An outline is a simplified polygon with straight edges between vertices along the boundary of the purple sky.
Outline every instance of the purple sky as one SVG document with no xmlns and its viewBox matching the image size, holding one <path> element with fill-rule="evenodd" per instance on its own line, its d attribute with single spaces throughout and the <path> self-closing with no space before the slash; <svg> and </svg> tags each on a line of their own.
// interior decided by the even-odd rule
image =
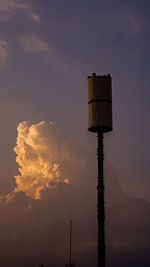
<svg viewBox="0 0 150 267">
<path fill-rule="evenodd" d="M 73 219 L 73 259 L 83 267 L 96 267 L 96 177 L 97 173 L 96 150 L 96 135 L 89 133 L 87 122 L 87 76 L 94 72 L 100 74 L 111 73 L 113 84 L 113 132 L 105 134 L 106 183 L 107 223 L 107 261 L 109 267 L 119 266 L 140 267 L 150 267 L 149 255 L 150 251 L 150 234 L 149 230 L 150 216 L 150 163 L 149 158 L 150 144 L 149 140 L 150 132 L 150 125 L 149 121 L 150 107 L 149 102 L 150 96 L 149 83 L 150 55 L 149 51 L 150 41 L 150 19 L 149 14 L 150 4 L 148 0 L 143 1 L 137 0 L 104 0 L 61 1 L 41 0 L 0 0 L 0 121 L 1 125 L 0 154 L 1 165 L 0 176 L 1 211 L 0 226 L 0 246 L 1 264 L 6 267 L 35 266 L 43 262 L 47 267 L 51 266 L 55 267 L 64 265 L 68 258 L 68 235 L 69 219 Z M 41 194 L 41 200 L 36 200 L 26 195 L 27 191 L 16 193 L 13 201 L 7 202 L 4 196 L 12 192 L 16 186 L 14 176 L 19 174 L 14 147 L 16 143 L 18 124 L 23 121 L 27 121 L 31 126 L 43 121 L 49 122 L 53 121 L 57 126 L 58 145 L 54 146 L 61 155 L 56 161 L 60 162 L 62 167 L 61 173 L 71 179 L 69 184 L 60 183 L 56 188 L 45 187 Z M 49 131 L 42 131 L 44 140 L 50 145 L 54 138 Z M 43 158 L 49 159 L 50 154 L 42 154 Z"/>
</svg>

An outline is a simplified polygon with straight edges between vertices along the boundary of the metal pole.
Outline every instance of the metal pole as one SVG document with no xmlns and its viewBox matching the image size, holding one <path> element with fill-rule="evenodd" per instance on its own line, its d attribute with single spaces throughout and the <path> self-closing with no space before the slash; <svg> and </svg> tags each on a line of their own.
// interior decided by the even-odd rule
<svg viewBox="0 0 150 267">
<path fill-rule="evenodd" d="M 98 179 L 97 194 L 98 200 L 97 209 L 98 227 L 98 267 L 105 267 L 105 217 L 104 198 L 104 169 L 103 162 L 104 158 L 103 145 L 103 133 L 99 131 L 98 132 L 98 147 L 97 151 L 98 167 Z"/>
<path fill-rule="evenodd" d="M 72 265 L 72 258 L 71 260 L 72 252 L 72 220 L 70 220 L 70 262 L 69 267 L 73 266 Z"/>
</svg>

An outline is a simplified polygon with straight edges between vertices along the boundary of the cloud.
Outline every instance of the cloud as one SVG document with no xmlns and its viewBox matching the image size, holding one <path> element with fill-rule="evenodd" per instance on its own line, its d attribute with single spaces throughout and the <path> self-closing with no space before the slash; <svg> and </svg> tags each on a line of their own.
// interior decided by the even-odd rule
<svg viewBox="0 0 150 267">
<path fill-rule="evenodd" d="M 16 186 L 14 190 L 9 195 L 8 193 L 7 199 L 9 200 L 13 197 L 15 193 L 19 192 L 23 192 L 28 196 L 35 199 L 40 199 L 41 195 L 41 191 L 47 188 L 52 188 L 56 187 L 60 183 L 69 183 L 69 179 L 65 170 L 66 166 L 70 164 L 74 165 L 75 161 L 76 161 L 75 157 L 70 150 L 71 146 L 68 141 L 64 141 L 61 137 L 57 129 L 53 123 L 47 123 L 43 121 L 39 123 L 31 125 L 25 121 L 19 124 L 18 128 L 18 132 L 17 143 L 14 149 L 15 153 L 17 154 L 16 161 L 19 165 L 19 175 L 14 176 L 16 182 Z"/>
<path fill-rule="evenodd" d="M 0 244 L 1 260 L 1 264 L 8 267 L 13 266 L 20 267 L 31 266 L 38 266 L 41 262 L 46 266 L 64 266 L 68 259 L 69 243 L 69 220 L 72 219 L 73 223 L 73 240 L 72 244 L 73 256 L 73 261 L 87 267 L 96 266 L 97 262 L 97 222 L 96 213 L 97 191 L 96 187 L 97 165 L 96 159 L 93 155 L 94 152 L 81 147 L 68 139 L 54 124 L 43 122 L 32 124 L 23 121 L 19 126 L 17 144 L 15 150 L 18 150 L 20 157 L 17 162 L 21 162 L 19 169 L 25 166 L 24 170 L 21 170 L 20 177 L 25 178 L 24 171 L 30 171 L 26 166 L 30 166 L 33 171 L 34 162 L 37 167 L 36 174 L 41 172 L 37 158 L 40 157 L 52 165 L 56 162 L 59 164 L 60 178 L 64 178 L 52 188 L 46 187 L 40 192 L 41 200 L 35 200 L 35 195 L 29 198 L 28 192 L 22 191 L 21 186 L 19 192 L 14 192 L 14 201 L 7 202 L 3 199 L 0 200 L 0 211 L 1 215 L 0 226 L 0 232 L 1 240 Z M 106 258 L 108 266 L 150 267 L 150 262 L 149 257 L 150 249 L 149 245 L 150 241 L 150 233 L 149 229 L 150 219 L 150 205 L 145 201 L 141 199 L 131 198 L 121 190 L 114 168 L 105 161 L 105 184 L 106 232 Z M 70 184 L 65 184 L 62 180 L 69 176 Z M 18 140 L 20 143 L 20 149 L 18 146 Z M 29 177 L 30 182 L 32 177 Z"/>
<path fill-rule="evenodd" d="M 99 17 L 99 13 L 92 18 L 92 22 L 91 22 L 95 27 L 99 28 L 99 31 L 106 34 L 115 35 L 122 34 L 122 37 L 124 37 L 132 40 L 143 37 L 144 32 L 145 32 L 143 20 L 141 16 L 134 11 L 129 10 L 129 8 L 118 5 L 113 7 L 115 8 L 107 10 L 100 15 Z M 106 26 L 104 28 L 103 24 L 104 25 Z"/>
<path fill-rule="evenodd" d="M 40 20 L 40 16 L 38 14 L 32 13 L 30 14 L 30 18 L 37 22 L 41 21 Z"/>
<path fill-rule="evenodd" d="M 54 70 L 63 72 L 63 73 L 68 75 L 68 71 L 73 72 L 73 73 L 78 70 L 79 70 L 79 66 L 74 66 L 74 67 L 66 62 L 58 50 L 51 44 L 50 44 L 42 39 L 41 37 L 33 33 L 31 34 L 22 35 L 19 39 L 19 41 L 24 51 L 24 52 L 29 53 L 37 54 L 41 58 L 43 62 L 47 64 Z"/>
<path fill-rule="evenodd" d="M 0 39 L 0 67 L 4 67 L 7 63 L 9 58 L 8 47 L 8 45 L 6 41 L 2 39 Z"/>
<path fill-rule="evenodd" d="M 107 165 L 106 172 L 106 178 L 105 182 L 106 186 L 106 200 L 105 204 L 106 210 L 106 235 L 107 255 L 109 255 L 108 260 L 108 265 L 113 266 L 122 266 L 139 267 L 141 266 L 148 267 L 150 263 L 148 257 L 150 249 L 149 245 L 150 239 L 150 233 L 149 229 L 150 219 L 150 206 L 145 200 L 141 199 L 128 197 L 121 189 L 119 183 L 117 179 L 117 175 L 112 166 Z M 140 255 L 140 257 L 137 256 Z"/>
<path fill-rule="evenodd" d="M 42 38 L 35 34 L 28 34 L 20 37 L 20 42 L 22 46 L 24 51 L 27 53 L 33 53 L 39 55 L 45 63 L 50 65 L 53 69 L 58 70 L 64 71 L 67 73 L 68 73 L 68 69 L 70 70 L 71 67 L 67 65 L 62 61 L 60 56 L 57 50 L 53 46 L 42 39 Z"/>
<path fill-rule="evenodd" d="M 33 7 L 30 1 L 26 0 L 0 0 L 0 21 L 9 21 L 15 13 L 16 11 L 21 10 L 25 12 L 29 18 L 33 19 L 35 21 L 39 21 L 40 19 L 39 15 L 35 14 L 33 11 L 34 8 Z"/>
<path fill-rule="evenodd" d="M 47 266 L 64 266 L 68 259 L 69 243 L 69 220 L 72 219 L 73 223 L 73 240 L 72 244 L 73 256 L 73 261 L 87 267 L 96 266 L 97 262 L 97 239 L 96 196 L 96 179 L 94 179 L 96 168 L 93 158 L 93 152 L 90 158 L 86 157 L 91 151 L 81 151 L 79 146 L 76 144 L 80 160 L 74 164 L 70 162 L 68 157 L 67 163 L 68 169 L 71 165 L 71 176 L 79 180 L 78 184 L 75 183 L 75 179 L 69 184 L 59 183 L 57 187 L 43 190 L 42 199 L 39 201 L 26 196 L 22 191 L 15 194 L 13 202 L 0 201 L 0 211 L 1 215 L 0 226 L 1 244 L 0 242 L 1 261 L 4 266 L 37 266 L 41 263 Z M 146 201 L 134 198 L 129 198 L 120 188 L 114 169 L 106 163 L 105 176 L 105 185 L 106 196 L 105 200 L 106 216 L 106 259 L 109 266 L 149 267 L 150 263 L 149 259 L 150 247 L 149 249 L 150 235 L 149 227 L 150 221 L 150 206 Z M 49 138 L 46 129 L 45 134 L 45 139 Z M 78 164 L 84 158 L 85 164 Z M 61 136 L 59 140 L 66 142 Z M 40 138 L 37 137 L 40 145 Z M 5 257 L 6 253 L 9 257 Z"/>
<path fill-rule="evenodd" d="M 49 51 L 50 47 L 48 44 L 39 37 L 38 36 L 33 34 L 28 34 L 30 35 L 25 35 L 20 38 L 20 40 L 25 52 L 32 53 L 45 52 Z"/>
</svg>

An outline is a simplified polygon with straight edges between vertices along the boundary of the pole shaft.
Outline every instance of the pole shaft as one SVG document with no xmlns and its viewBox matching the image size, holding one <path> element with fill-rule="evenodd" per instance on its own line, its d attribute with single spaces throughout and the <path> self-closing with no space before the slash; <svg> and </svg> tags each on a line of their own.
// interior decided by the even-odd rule
<svg viewBox="0 0 150 267">
<path fill-rule="evenodd" d="M 71 267 L 72 263 L 72 257 L 71 259 L 72 253 L 72 220 L 70 220 L 70 255 L 69 266 Z"/>
<path fill-rule="evenodd" d="M 98 132 L 98 147 L 97 151 L 98 165 L 98 179 L 97 194 L 98 200 L 97 209 L 98 227 L 98 267 L 105 267 L 105 217 L 104 198 L 104 167 L 103 163 L 104 159 L 103 144 L 103 134 L 102 132 Z"/>
</svg>

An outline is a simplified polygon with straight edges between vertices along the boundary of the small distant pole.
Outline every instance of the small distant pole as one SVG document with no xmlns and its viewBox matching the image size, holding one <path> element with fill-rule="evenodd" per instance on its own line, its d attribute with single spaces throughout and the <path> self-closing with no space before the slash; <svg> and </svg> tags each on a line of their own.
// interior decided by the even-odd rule
<svg viewBox="0 0 150 267">
<path fill-rule="evenodd" d="M 71 259 L 72 255 L 72 220 L 70 220 L 70 254 L 69 263 L 69 267 L 73 266 L 72 265 L 72 257 Z"/>
</svg>

